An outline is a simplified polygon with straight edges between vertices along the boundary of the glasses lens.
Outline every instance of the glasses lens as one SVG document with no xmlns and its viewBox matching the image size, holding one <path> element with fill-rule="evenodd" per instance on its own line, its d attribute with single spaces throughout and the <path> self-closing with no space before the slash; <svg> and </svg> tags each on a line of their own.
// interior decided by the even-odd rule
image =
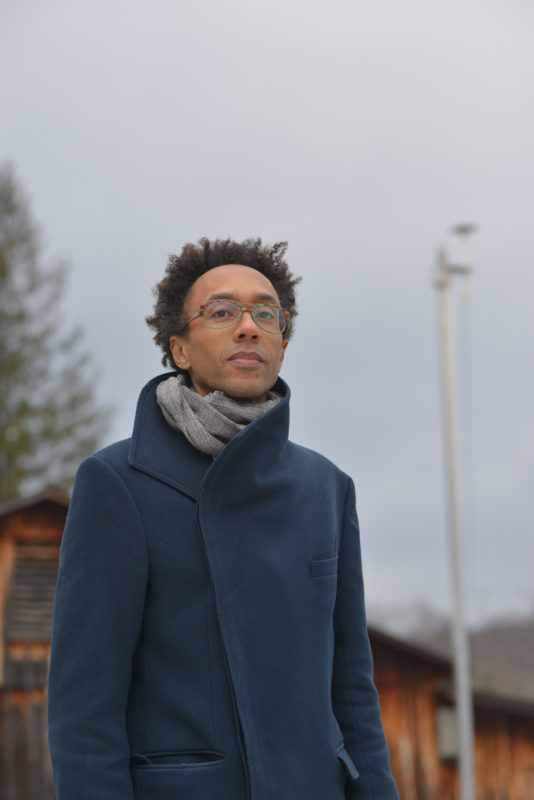
<svg viewBox="0 0 534 800">
<path fill-rule="evenodd" d="M 257 325 L 264 330 L 271 332 L 280 332 L 284 330 L 285 324 L 285 318 L 282 310 L 274 306 L 266 305 L 256 306 L 252 311 L 252 316 Z"/>
<path fill-rule="evenodd" d="M 241 316 L 241 306 L 231 301 L 216 300 L 208 302 L 203 308 L 202 315 L 205 325 L 212 328 L 224 328 L 233 325 Z M 284 331 L 287 325 L 286 313 L 279 307 L 263 304 L 250 309 L 251 315 L 257 325 L 264 330 L 273 333 L 279 333 Z"/>
<path fill-rule="evenodd" d="M 236 321 L 240 314 L 240 307 L 231 301 L 213 301 L 206 304 L 203 314 L 205 323 L 208 327 L 219 328 L 223 328 L 231 325 Z"/>
</svg>

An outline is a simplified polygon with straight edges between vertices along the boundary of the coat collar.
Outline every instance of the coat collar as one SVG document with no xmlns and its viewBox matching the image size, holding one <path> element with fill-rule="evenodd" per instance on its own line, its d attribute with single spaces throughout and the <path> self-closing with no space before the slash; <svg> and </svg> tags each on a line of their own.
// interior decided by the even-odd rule
<svg viewBox="0 0 534 800">
<path fill-rule="evenodd" d="M 289 409 L 290 389 L 280 377 L 273 389 L 283 396 L 281 401 L 272 409 L 247 426 L 229 442 L 215 460 L 194 448 L 181 433 L 172 429 L 165 420 L 156 400 L 156 388 L 159 383 L 176 373 L 165 373 L 156 377 L 144 386 L 139 396 L 129 454 L 130 466 L 151 476 L 188 495 L 193 499 L 197 499 L 204 477 L 211 488 L 223 476 L 234 472 L 232 461 L 236 458 L 254 463 L 253 451 L 260 447 L 263 460 L 273 461 L 287 441 L 289 425 Z"/>
</svg>

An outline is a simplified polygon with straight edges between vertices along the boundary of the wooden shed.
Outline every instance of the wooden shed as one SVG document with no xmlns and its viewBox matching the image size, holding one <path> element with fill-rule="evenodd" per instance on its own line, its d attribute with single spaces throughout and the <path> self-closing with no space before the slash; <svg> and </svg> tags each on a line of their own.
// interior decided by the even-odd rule
<svg viewBox="0 0 534 800">
<path fill-rule="evenodd" d="M 60 544 L 68 505 L 68 496 L 58 491 L 50 489 L 30 497 L 1 504 L 0 509 L 0 793 L 2 800 L 53 800 L 53 793 L 46 735 L 46 688 L 50 645 L 52 613 Z"/>
<path fill-rule="evenodd" d="M 442 796 L 441 760 L 438 755 L 438 731 L 436 723 L 440 701 L 439 690 L 450 679 L 451 667 L 450 661 L 430 651 L 395 638 L 371 626 L 369 630 L 375 668 L 375 682 L 379 693 L 384 727 L 389 748 L 392 768 L 402 800 L 444 800 Z"/>
<path fill-rule="evenodd" d="M 476 737 L 475 756 L 479 786 L 479 795 L 482 800 L 505 797 L 509 800 L 523 800 L 523 798 L 534 798 L 534 703 L 506 698 L 487 692 L 476 692 L 475 697 L 475 713 Z"/>
<path fill-rule="evenodd" d="M 475 752 L 474 756 L 477 800 L 534 800 L 534 703 L 483 691 L 474 691 Z M 458 774 L 456 760 L 443 758 L 442 763 L 442 787 L 444 800 L 455 800 L 458 796 Z M 444 703 L 453 692 L 449 690 L 443 693 Z"/>
<path fill-rule="evenodd" d="M 451 661 L 424 648 L 392 637 L 374 628 L 369 628 L 375 666 L 375 680 L 380 698 L 384 728 L 390 751 L 392 768 L 402 800 L 457 800 L 459 796 L 456 721 Z M 473 696 L 475 732 L 475 775 L 477 800 L 534 800 L 534 703 L 486 692 L 475 691 Z"/>
</svg>

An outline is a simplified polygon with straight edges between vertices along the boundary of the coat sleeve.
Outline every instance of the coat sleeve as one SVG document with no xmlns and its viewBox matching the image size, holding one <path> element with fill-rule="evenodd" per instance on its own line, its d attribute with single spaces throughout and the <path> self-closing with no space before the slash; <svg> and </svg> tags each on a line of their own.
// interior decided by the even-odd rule
<svg viewBox="0 0 534 800">
<path fill-rule="evenodd" d="M 116 472 L 98 456 L 92 456 L 80 465 L 76 479 L 62 542 L 54 609 L 48 695 L 49 742 L 57 800 L 133 800 L 125 712 L 131 676 L 132 657 L 139 635 L 143 613 L 148 567 L 146 539 L 137 509 L 126 486 Z"/>
<path fill-rule="evenodd" d="M 343 529 L 339 555 L 338 574 L 338 591 L 334 616 L 335 638 L 332 694 L 334 712 L 344 736 L 345 747 L 358 769 L 359 779 L 347 781 L 346 800 L 398 800 L 398 792 L 390 770 L 389 757 L 381 721 L 378 695 L 373 680 L 373 664 L 366 622 L 358 520 L 355 505 L 354 483 L 350 479 L 345 503 Z"/>
</svg>

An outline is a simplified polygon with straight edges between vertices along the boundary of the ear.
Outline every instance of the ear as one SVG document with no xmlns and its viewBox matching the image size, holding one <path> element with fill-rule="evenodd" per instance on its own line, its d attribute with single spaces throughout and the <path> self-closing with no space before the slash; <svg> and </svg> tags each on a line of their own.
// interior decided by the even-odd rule
<svg viewBox="0 0 534 800">
<path fill-rule="evenodd" d="M 184 370 L 189 370 L 191 365 L 186 338 L 184 336 L 172 335 L 169 340 L 171 352 L 175 363 L 178 367 Z"/>
<path fill-rule="evenodd" d="M 282 346 L 280 358 L 280 368 L 282 366 L 285 354 L 285 351 L 289 343 L 289 341 L 290 340 L 284 339 L 282 343 Z"/>
</svg>

